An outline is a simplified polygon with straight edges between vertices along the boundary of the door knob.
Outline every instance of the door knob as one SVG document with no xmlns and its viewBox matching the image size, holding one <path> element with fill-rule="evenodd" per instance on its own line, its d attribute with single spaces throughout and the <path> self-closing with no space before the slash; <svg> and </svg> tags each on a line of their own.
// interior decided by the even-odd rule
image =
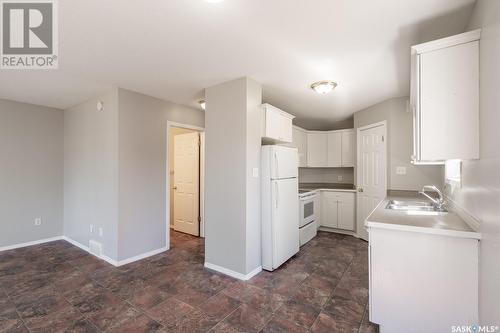
<svg viewBox="0 0 500 333">
<path fill-rule="evenodd" d="M 174 190 L 178 190 L 176 189 L 179 187 L 175 186 L 173 188 Z"/>
</svg>

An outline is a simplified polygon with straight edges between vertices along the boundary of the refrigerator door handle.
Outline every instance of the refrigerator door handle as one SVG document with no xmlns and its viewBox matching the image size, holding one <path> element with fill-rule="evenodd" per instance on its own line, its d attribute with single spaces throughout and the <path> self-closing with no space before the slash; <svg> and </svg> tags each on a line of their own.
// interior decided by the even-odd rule
<svg viewBox="0 0 500 333">
<path fill-rule="evenodd" d="M 276 210 L 278 208 L 279 196 L 279 187 L 277 181 L 275 184 L 276 200 L 275 206 Z"/>
<path fill-rule="evenodd" d="M 274 152 L 275 167 L 276 177 L 278 180 L 279 178 L 279 165 L 278 156 L 277 152 Z"/>
</svg>

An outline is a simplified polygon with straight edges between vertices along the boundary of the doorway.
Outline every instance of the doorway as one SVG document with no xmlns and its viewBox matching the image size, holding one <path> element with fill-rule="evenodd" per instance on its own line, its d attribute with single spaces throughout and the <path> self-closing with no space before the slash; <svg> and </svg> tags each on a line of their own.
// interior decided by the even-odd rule
<svg viewBox="0 0 500 333">
<path fill-rule="evenodd" d="M 190 237 L 182 237 L 181 233 L 186 236 L 195 237 L 204 237 L 204 231 L 203 215 L 204 207 L 203 193 L 204 189 L 204 135 L 203 128 L 182 124 L 169 122 L 167 127 L 168 149 L 167 178 L 167 189 L 168 193 L 167 208 L 167 239 L 172 242 L 171 237 L 175 235 L 177 240 Z"/>
<path fill-rule="evenodd" d="M 357 196 L 357 233 L 358 237 L 368 241 L 368 233 L 364 224 L 367 217 L 374 209 L 387 195 L 387 125 L 385 121 L 365 126 L 357 129 L 357 187 L 358 191 Z"/>
</svg>

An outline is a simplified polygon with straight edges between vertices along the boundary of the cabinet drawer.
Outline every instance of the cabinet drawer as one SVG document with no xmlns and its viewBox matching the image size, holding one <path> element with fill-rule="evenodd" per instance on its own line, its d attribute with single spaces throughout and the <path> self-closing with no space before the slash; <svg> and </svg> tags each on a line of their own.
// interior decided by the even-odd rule
<svg viewBox="0 0 500 333">
<path fill-rule="evenodd" d="M 340 193 L 338 192 L 324 191 L 323 190 L 322 195 L 325 198 L 332 199 L 336 199 L 340 197 L 339 195 Z"/>
<path fill-rule="evenodd" d="M 339 200 L 339 201 L 346 202 L 350 202 L 354 203 L 355 199 L 355 194 L 350 192 L 337 192 L 337 193 Z"/>
</svg>

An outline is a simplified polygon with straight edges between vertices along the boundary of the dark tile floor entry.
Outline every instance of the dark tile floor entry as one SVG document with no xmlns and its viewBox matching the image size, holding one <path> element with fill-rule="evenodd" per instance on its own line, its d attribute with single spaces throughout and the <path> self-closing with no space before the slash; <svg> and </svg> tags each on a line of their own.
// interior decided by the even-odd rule
<svg viewBox="0 0 500 333">
<path fill-rule="evenodd" d="M 242 282 L 204 268 L 204 240 L 172 231 L 171 250 L 155 256 L 117 268 L 96 258 L 64 241 L 59 241 L 0 253 L 0 332 L 242 332 L 378 332 L 377 327 L 368 321 L 367 305 L 368 299 L 368 270 L 367 243 L 349 236 L 322 232 L 281 268 L 271 273 L 264 271 L 249 281 Z"/>
</svg>

